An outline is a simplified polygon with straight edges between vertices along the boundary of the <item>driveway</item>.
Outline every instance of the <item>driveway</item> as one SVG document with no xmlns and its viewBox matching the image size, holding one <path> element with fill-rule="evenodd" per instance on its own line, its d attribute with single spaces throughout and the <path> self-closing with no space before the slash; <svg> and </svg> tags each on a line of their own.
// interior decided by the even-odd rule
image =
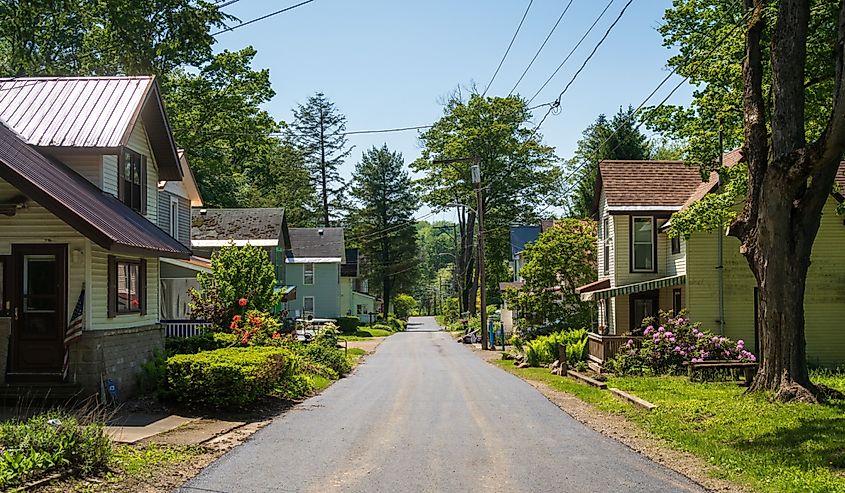
<svg viewBox="0 0 845 493">
<path fill-rule="evenodd" d="M 387 338 L 356 372 L 276 419 L 246 443 L 225 455 L 178 491 L 239 493 L 258 492 L 569 492 L 647 492 L 703 491 L 699 486 L 572 419 L 525 382 L 486 363 L 438 329 L 432 317 L 412 318 L 408 331 Z"/>
</svg>

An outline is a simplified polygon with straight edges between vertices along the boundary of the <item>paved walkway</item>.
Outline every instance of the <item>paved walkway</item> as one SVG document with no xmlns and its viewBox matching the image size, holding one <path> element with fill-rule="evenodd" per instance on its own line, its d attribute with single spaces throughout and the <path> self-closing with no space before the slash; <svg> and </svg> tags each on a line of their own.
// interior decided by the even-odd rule
<svg viewBox="0 0 845 493">
<path fill-rule="evenodd" d="M 276 419 L 273 423 L 255 434 L 251 440 L 222 457 L 179 491 L 233 493 L 266 492 L 559 492 L 647 492 L 704 491 L 687 479 L 652 462 L 623 445 L 593 431 L 568 416 L 527 383 L 480 360 L 467 349 L 436 328 L 433 318 L 413 318 L 408 332 L 390 336 L 354 374 Z"/>
</svg>

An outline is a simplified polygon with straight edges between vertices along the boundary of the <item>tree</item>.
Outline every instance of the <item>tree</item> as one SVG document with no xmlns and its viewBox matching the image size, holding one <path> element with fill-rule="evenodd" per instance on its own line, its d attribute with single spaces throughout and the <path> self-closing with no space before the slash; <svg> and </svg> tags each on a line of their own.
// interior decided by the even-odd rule
<svg viewBox="0 0 845 493">
<path fill-rule="evenodd" d="M 509 278 L 508 261 L 510 257 L 509 225 L 514 222 L 535 223 L 545 209 L 560 202 L 560 171 L 552 148 L 542 144 L 542 137 L 530 126 L 531 113 L 525 100 L 518 96 L 489 97 L 473 94 L 465 102 L 458 93 L 447 100 L 443 116 L 420 137 L 423 146 L 422 157 L 412 164 L 414 170 L 425 174 L 417 182 L 423 200 L 436 211 L 457 206 L 460 244 L 456 263 L 461 289 L 461 306 L 475 314 L 478 272 L 475 266 L 474 230 L 476 226 L 475 195 L 470 173 L 471 160 L 477 160 L 481 167 L 485 196 L 486 263 L 488 276 L 488 291 L 492 294 L 498 293 L 498 282 Z M 442 161 L 468 158 L 462 161 Z"/>
<path fill-rule="evenodd" d="M 418 200 L 412 189 L 412 182 L 404 166 L 404 161 L 400 153 L 390 151 L 386 145 L 380 148 L 373 148 L 363 153 L 361 161 L 357 164 L 352 178 L 351 195 L 358 206 L 351 210 L 349 217 L 350 228 L 365 259 L 367 276 L 376 291 L 383 299 L 383 316 L 387 316 L 394 293 L 411 287 L 418 263 L 416 229 L 413 217 L 418 208 Z"/>
<path fill-rule="evenodd" d="M 214 39 L 209 32 L 211 28 L 222 27 L 224 22 L 234 18 L 221 12 L 215 3 L 200 0 L 3 0 L 0 4 L 0 72 L 6 75 L 26 76 L 45 75 L 166 75 L 179 66 L 200 64 L 211 58 Z"/>
<path fill-rule="evenodd" d="M 281 127 L 261 106 L 274 96 L 268 70 L 254 70 L 250 67 L 257 50 L 250 47 L 235 52 L 222 51 L 196 73 L 185 70 L 175 71 L 166 84 L 164 94 L 175 139 L 178 145 L 185 148 L 206 203 L 211 207 L 239 207 L 247 204 L 251 197 L 250 186 L 257 181 L 263 189 L 280 182 L 268 183 L 264 181 L 268 176 L 279 179 L 267 167 L 268 163 L 278 163 L 282 143 L 270 134 L 280 131 Z"/>
<path fill-rule="evenodd" d="M 590 326 L 592 306 L 590 302 L 582 302 L 579 295 L 574 293 L 575 288 L 595 280 L 596 272 L 596 225 L 594 221 L 568 218 L 556 221 L 554 226 L 543 231 L 535 242 L 529 243 L 522 254 L 526 260 L 521 272 L 524 278 L 524 285 L 520 291 L 509 290 L 506 296 L 510 305 L 515 307 L 521 319 L 533 325 L 551 322 L 561 328 L 581 328 Z"/>
<path fill-rule="evenodd" d="M 394 300 L 394 313 L 397 318 L 407 321 L 411 314 L 418 306 L 418 302 L 410 295 L 402 293 L 397 295 Z"/>
<path fill-rule="evenodd" d="M 663 32 L 666 42 L 681 44 L 681 53 L 669 62 L 684 68 L 681 73 L 694 71 L 689 61 L 700 50 L 712 49 L 716 60 L 708 60 L 692 82 L 701 84 L 690 109 L 671 108 L 657 116 L 655 125 L 686 139 L 688 156 L 696 163 L 712 170 L 721 151 L 714 136 L 722 135 L 729 145 L 742 140 L 743 173 L 734 172 L 732 191 L 745 202 L 739 214 L 713 212 L 710 217 L 718 219 L 732 218 L 727 232 L 740 240 L 742 251 L 759 285 L 762 364 L 750 390 L 755 391 L 776 391 L 778 399 L 816 401 L 820 393 L 809 377 L 805 349 L 804 322 L 804 292 L 811 251 L 820 222 L 822 208 L 830 195 L 845 142 L 845 2 L 826 0 L 812 2 L 797 0 L 744 0 L 742 9 L 736 9 L 735 2 L 686 0 L 667 12 Z M 717 211 L 733 201 L 717 193 L 700 207 Z M 744 43 L 729 34 L 745 23 Z"/>
<path fill-rule="evenodd" d="M 314 184 L 300 152 L 293 146 L 281 140 L 276 147 L 272 156 L 267 156 L 260 167 L 253 168 L 249 176 L 251 195 L 246 202 L 247 207 L 281 207 L 285 209 L 285 215 L 291 227 L 317 227 L 320 222 L 320 204 Z"/>
<path fill-rule="evenodd" d="M 325 227 L 337 222 L 340 213 L 343 209 L 343 198 L 340 194 L 344 185 L 338 171 L 339 167 L 352 150 L 348 147 L 345 135 L 346 125 L 346 118 L 322 92 L 318 92 L 307 100 L 306 104 L 297 106 L 293 111 L 294 120 L 286 130 L 289 140 L 302 152 L 322 200 L 322 222 Z"/>
<path fill-rule="evenodd" d="M 610 122 L 602 113 L 596 121 L 584 130 L 582 137 L 578 142 L 574 157 L 567 162 L 567 166 L 570 170 L 572 191 L 569 197 L 569 212 L 572 217 L 586 218 L 592 214 L 598 166 L 600 161 L 617 159 L 632 160 L 650 159 L 651 147 L 647 138 L 639 129 L 639 125 L 633 117 L 633 108 L 629 106 L 626 110 L 620 109 Z"/>
</svg>

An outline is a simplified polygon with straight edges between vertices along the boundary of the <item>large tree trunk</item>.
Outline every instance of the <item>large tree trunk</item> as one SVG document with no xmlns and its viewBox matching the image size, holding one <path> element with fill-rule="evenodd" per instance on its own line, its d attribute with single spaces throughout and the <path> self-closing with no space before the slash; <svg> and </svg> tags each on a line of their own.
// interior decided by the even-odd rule
<svg viewBox="0 0 845 493">
<path fill-rule="evenodd" d="M 845 2 L 841 3 L 838 44 L 835 102 L 830 121 L 822 136 L 809 146 L 806 141 L 804 122 L 804 94 L 807 32 L 810 13 L 809 2 L 800 0 L 781 0 L 771 48 L 772 84 L 771 139 L 766 121 L 761 43 L 766 26 L 764 16 L 764 0 L 743 0 L 751 13 L 746 36 L 746 54 L 743 66 L 744 145 L 743 156 L 748 166 L 748 194 L 744 210 L 730 226 L 728 233 L 742 241 L 741 249 L 758 283 L 760 295 L 761 366 L 750 391 L 775 391 L 778 399 L 816 402 L 817 390 L 809 378 L 805 347 L 804 294 L 812 247 L 819 228 L 822 210 L 831 192 L 845 143 L 845 105 L 842 93 L 843 40 L 845 36 Z"/>
<path fill-rule="evenodd" d="M 466 219 L 461 221 L 461 240 L 460 265 L 461 265 L 460 274 L 462 281 L 461 301 L 463 310 L 473 315 L 475 314 L 475 300 L 474 296 L 475 290 L 474 286 L 475 282 L 474 241 L 474 233 L 476 217 L 471 210 L 466 215 Z"/>
</svg>

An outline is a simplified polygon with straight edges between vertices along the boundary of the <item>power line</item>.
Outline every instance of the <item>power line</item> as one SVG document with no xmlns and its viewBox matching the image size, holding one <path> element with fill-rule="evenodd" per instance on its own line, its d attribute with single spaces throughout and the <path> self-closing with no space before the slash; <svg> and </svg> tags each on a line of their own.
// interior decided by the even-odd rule
<svg viewBox="0 0 845 493">
<path fill-rule="evenodd" d="M 559 25 L 572 4 L 574 0 L 570 0 L 565 7 L 563 11 L 539 48 L 509 93 L 512 94 L 523 79 L 544 48 L 547 43 Z"/>
<path fill-rule="evenodd" d="M 227 1 L 221 0 L 217 2 L 215 6 L 219 9 L 223 8 L 238 2 L 239 0 L 231 0 Z"/>
<path fill-rule="evenodd" d="M 528 101 L 529 105 L 551 81 L 559 71 L 567 62 L 582 43 L 595 27 L 608 10 L 615 0 L 610 0 L 603 10 L 573 48 L 550 76 Z"/>
<path fill-rule="evenodd" d="M 343 132 L 343 136 L 344 135 L 369 134 L 380 133 L 403 132 L 401 131 L 418 130 L 425 129 L 433 127 L 433 125 L 422 125 L 420 126 L 405 127 L 369 130 L 363 130 Z"/>
<path fill-rule="evenodd" d="M 487 93 L 500 70 L 506 58 L 509 53 L 529 11 L 533 3 L 533 0 L 530 0 L 520 21 L 514 34 L 493 75 L 490 81 L 483 92 L 482 97 L 486 96 L 486 92 Z"/>
<path fill-rule="evenodd" d="M 268 18 L 294 9 L 312 2 L 316 0 L 305 0 L 299 3 L 264 15 L 236 25 L 225 28 L 210 35 L 214 37 L 220 34 L 231 31 L 254 23 Z"/>
</svg>

